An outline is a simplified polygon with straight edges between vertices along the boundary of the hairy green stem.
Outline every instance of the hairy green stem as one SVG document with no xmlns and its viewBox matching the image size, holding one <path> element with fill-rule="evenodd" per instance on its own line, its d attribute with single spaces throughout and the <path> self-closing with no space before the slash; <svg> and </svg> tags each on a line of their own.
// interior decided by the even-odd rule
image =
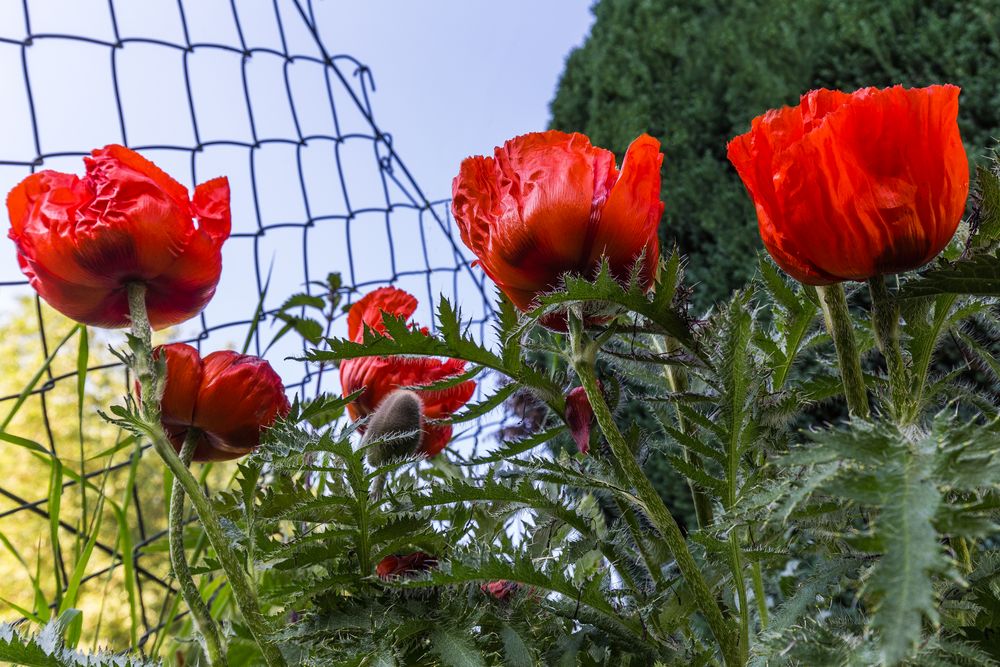
<svg viewBox="0 0 1000 667">
<path fill-rule="evenodd" d="M 974 566 L 972 562 L 971 554 L 968 540 L 964 537 L 958 537 L 957 540 L 953 540 L 953 544 L 960 559 L 964 572 L 968 575 L 974 573 Z"/>
<path fill-rule="evenodd" d="M 733 578 L 733 582 L 739 606 L 739 637 L 738 642 L 739 664 L 744 665 L 747 660 L 749 644 L 749 607 L 745 581 L 741 547 L 737 534 L 738 528 L 734 527 L 730 530 L 728 540 Z"/>
<path fill-rule="evenodd" d="M 900 312 L 898 303 L 889 295 L 884 276 L 876 276 L 868 280 L 872 301 L 872 324 L 878 346 L 886 361 L 890 390 L 893 415 L 899 423 L 906 424 L 915 416 L 909 396 L 907 375 L 900 344 L 899 325 Z"/>
<path fill-rule="evenodd" d="M 755 598 L 757 603 L 760 622 L 762 630 L 767 628 L 769 620 L 765 590 L 764 586 L 761 566 L 759 561 L 754 561 L 751 570 Z"/>
<path fill-rule="evenodd" d="M 228 665 L 225 646 L 219 630 L 192 577 L 186 556 L 183 536 L 185 519 L 184 512 L 184 490 L 182 484 L 175 478 L 172 488 L 168 520 L 170 553 L 172 569 L 198 630 L 203 638 L 202 644 L 210 665 L 214 667 L 224 667 Z M 179 454 L 184 466 L 189 466 L 193 458 L 200 434 L 197 429 L 190 429 Z"/>
<path fill-rule="evenodd" d="M 689 478 L 688 484 L 699 528 L 705 528 L 711 525 L 714 521 L 712 502 L 707 493 Z M 664 374 L 671 391 L 675 393 L 680 393 L 688 390 L 688 376 L 684 368 L 668 364 L 664 366 Z M 661 337 L 653 336 L 653 344 L 661 354 L 668 354 L 676 351 L 679 346 L 676 340 L 668 336 Z M 682 446 L 682 455 L 685 461 L 700 469 L 700 457 L 686 447 Z M 679 410 L 675 410 L 678 428 L 682 433 L 687 433 L 687 425 L 683 415 Z"/>
<path fill-rule="evenodd" d="M 826 326 L 833 340 L 838 358 L 839 367 L 848 407 L 852 416 L 866 420 L 870 414 L 867 392 L 860 364 L 860 356 L 854 334 L 853 326 L 842 282 L 830 285 L 816 287 L 824 315 Z"/>
<path fill-rule="evenodd" d="M 585 336 L 579 316 L 571 312 L 569 317 L 572 351 L 571 360 L 589 400 L 597 421 L 627 481 L 635 490 L 640 506 L 645 512 L 673 555 L 681 574 L 685 580 L 720 647 L 726 665 L 734 666 L 740 664 L 738 641 L 689 549 L 677 523 L 637 461 L 634 454 L 615 422 L 612 414 L 598 386 L 595 369 L 596 345 Z"/>
<path fill-rule="evenodd" d="M 215 550 L 247 627 L 258 645 L 268 667 L 284 667 L 285 661 L 280 651 L 270 638 L 271 630 L 266 618 L 260 610 L 255 591 L 232 547 L 211 504 L 194 477 L 180 459 L 162 428 L 160 418 L 161 380 L 154 369 L 151 340 L 151 331 L 145 301 L 145 285 L 131 282 L 128 292 L 133 341 L 133 368 L 142 389 L 141 414 L 147 434 L 152 442 L 154 449 L 167 466 L 192 502 L 211 545 Z"/>
</svg>

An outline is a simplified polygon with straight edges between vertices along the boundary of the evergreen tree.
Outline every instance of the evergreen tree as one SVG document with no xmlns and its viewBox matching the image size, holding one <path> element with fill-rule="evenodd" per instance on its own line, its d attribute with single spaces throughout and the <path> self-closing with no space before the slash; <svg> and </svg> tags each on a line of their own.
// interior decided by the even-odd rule
<svg viewBox="0 0 1000 667">
<path fill-rule="evenodd" d="M 620 155 L 635 136 L 646 131 L 662 140 L 665 152 L 663 197 L 667 205 L 661 235 L 689 255 L 688 278 L 697 284 L 694 301 L 700 308 L 724 298 L 754 272 L 759 244 L 753 207 L 726 155 L 727 140 L 747 130 L 751 119 L 768 109 L 796 103 L 801 93 L 819 87 L 853 90 L 862 86 L 915 85 L 949 82 L 962 86 L 959 121 L 972 160 L 1000 133 L 1000 4 L 995 0 L 808 0 L 602 0 L 594 6 L 596 21 L 585 44 L 571 53 L 551 107 L 553 128 L 587 133 L 595 144 L 610 148 Z"/>
</svg>

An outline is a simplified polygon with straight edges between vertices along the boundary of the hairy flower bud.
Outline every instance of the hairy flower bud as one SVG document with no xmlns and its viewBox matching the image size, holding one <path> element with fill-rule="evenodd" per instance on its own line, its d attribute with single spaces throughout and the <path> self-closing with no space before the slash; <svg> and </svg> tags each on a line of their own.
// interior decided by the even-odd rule
<svg viewBox="0 0 1000 667">
<path fill-rule="evenodd" d="M 420 451 L 423 438 L 423 408 L 421 400 L 415 392 L 407 390 L 396 390 L 384 399 L 367 424 L 367 429 L 362 440 L 362 447 L 370 446 L 367 452 L 369 463 L 377 467 L 390 461 L 414 455 Z"/>
</svg>

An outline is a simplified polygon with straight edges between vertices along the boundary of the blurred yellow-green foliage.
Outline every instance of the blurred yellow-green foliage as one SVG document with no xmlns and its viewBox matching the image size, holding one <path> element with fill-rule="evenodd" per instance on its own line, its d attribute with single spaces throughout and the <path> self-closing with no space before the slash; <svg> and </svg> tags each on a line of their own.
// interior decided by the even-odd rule
<svg viewBox="0 0 1000 667">
<path fill-rule="evenodd" d="M 99 514 L 98 541 L 114 553 L 97 547 L 86 564 L 84 576 L 102 573 L 85 581 L 73 607 L 83 611 L 83 647 L 99 644 L 120 647 L 134 645 L 148 626 L 156 627 L 170 612 L 163 587 L 121 566 L 122 549 L 138 549 L 140 567 L 168 583 L 170 578 L 165 536 L 166 485 L 170 480 L 154 455 L 143 456 L 130 466 L 136 446 L 126 441 L 128 434 L 107 423 L 97 411 L 122 402 L 128 376 L 107 347 L 123 345 L 123 333 L 89 329 L 83 338 L 73 322 L 27 296 L 0 315 L 0 398 L 0 424 L 16 409 L 17 398 L 43 366 L 48 353 L 54 358 L 2 433 L 7 437 L 0 443 L 3 465 L 0 475 L 0 494 L 0 621 L 11 621 L 32 613 L 45 621 L 46 605 L 59 603 Z M 211 472 L 212 485 L 225 484 L 233 472 L 229 466 L 218 466 Z M 76 369 L 83 353 L 88 367 L 80 406 Z M 55 542 L 47 513 L 56 497 L 59 525 Z M 57 455 L 60 463 L 54 466 L 51 457 L 23 445 L 26 439 Z M 91 475 L 85 488 L 74 481 L 81 473 Z M 44 349 L 40 332 L 44 331 L 48 349 Z M 31 502 L 37 511 L 20 507 Z"/>
</svg>

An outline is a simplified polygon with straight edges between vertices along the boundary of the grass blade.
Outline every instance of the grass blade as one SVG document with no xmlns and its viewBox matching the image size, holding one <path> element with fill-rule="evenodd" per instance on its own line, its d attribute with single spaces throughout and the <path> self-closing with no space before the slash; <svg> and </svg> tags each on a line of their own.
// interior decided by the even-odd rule
<svg viewBox="0 0 1000 667">
<path fill-rule="evenodd" d="M 34 389 L 43 375 L 49 368 L 62 346 L 75 334 L 79 331 L 85 329 L 84 325 L 78 325 L 72 328 L 60 342 L 55 347 L 20 394 L 6 417 L 0 425 L 0 431 L 5 431 L 27 398 Z"/>
</svg>

